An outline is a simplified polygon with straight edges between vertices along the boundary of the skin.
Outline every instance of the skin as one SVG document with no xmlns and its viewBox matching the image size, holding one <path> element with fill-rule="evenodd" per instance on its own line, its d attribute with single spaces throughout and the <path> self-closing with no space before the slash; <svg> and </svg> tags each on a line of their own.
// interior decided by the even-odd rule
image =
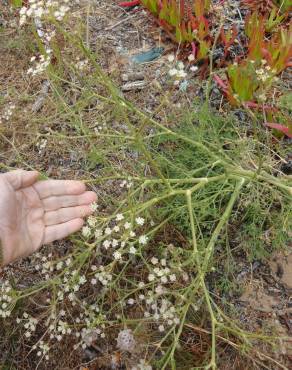
<svg viewBox="0 0 292 370">
<path fill-rule="evenodd" d="M 4 265 L 23 257 L 27 256 L 36 251 L 44 244 L 48 244 L 56 240 L 60 240 L 77 231 L 83 226 L 84 221 L 84 217 L 89 216 L 92 212 L 90 204 L 96 201 L 97 197 L 94 192 L 86 191 L 85 185 L 81 181 L 61 180 L 52 180 L 38 181 L 39 172 L 33 171 L 29 171 L 17 170 L 0 175 L 0 238 L 2 242 Z"/>
</svg>

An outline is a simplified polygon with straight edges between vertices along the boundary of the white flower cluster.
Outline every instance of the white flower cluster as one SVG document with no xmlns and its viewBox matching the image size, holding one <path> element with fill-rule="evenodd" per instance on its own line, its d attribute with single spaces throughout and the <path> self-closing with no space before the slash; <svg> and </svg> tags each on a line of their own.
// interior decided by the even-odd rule
<svg viewBox="0 0 292 370">
<path fill-rule="evenodd" d="M 140 301 L 139 307 L 142 303 L 145 306 L 144 317 L 156 321 L 160 332 L 164 331 L 166 327 L 179 325 L 180 320 L 176 313 L 177 311 L 176 307 L 168 300 L 163 297 L 164 294 L 167 294 L 170 284 L 174 284 L 176 282 L 177 278 L 176 274 L 167 265 L 167 261 L 165 258 L 159 259 L 153 256 L 150 261 L 153 266 L 148 276 L 148 282 L 153 283 L 152 289 L 144 292 L 141 291 L 137 300 Z M 133 297 L 127 300 L 128 305 L 134 305 L 137 301 Z M 142 280 L 138 286 L 142 290 L 146 285 Z M 186 280 L 186 276 L 182 276 L 184 280 Z"/>
<path fill-rule="evenodd" d="M 145 321 L 154 322 L 157 329 L 161 334 L 180 324 L 179 313 L 179 303 L 171 298 L 171 289 L 176 289 L 179 277 L 184 279 L 180 266 L 174 265 L 168 257 L 169 250 L 162 251 L 162 255 L 145 257 L 149 235 L 144 231 L 156 225 L 140 213 L 127 210 L 125 213 L 115 213 L 107 219 L 100 216 L 90 216 L 83 230 L 83 236 L 91 239 L 86 244 L 90 249 L 88 255 L 90 259 L 81 267 L 79 263 L 80 259 L 72 255 L 59 260 L 54 260 L 51 252 L 47 257 L 37 253 L 35 267 L 39 274 L 47 280 L 53 277 L 58 279 L 58 285 L 52 296 L 49 292 L 46 301 L 48 307 L 54 307 L 45 322 L 46 333 L 33 348 L 38 356 L 45 360 L 49 358 L 49 349 L 69 336 L 75 342 L 74 349 L 85 349 L 106 337 L 108 323 L 116 319 L 119 323 L 121 319 L 120 311 L 108 308 L 108 300 L 112 292 L 111 285 L 125 271 L 120 269 L 120 263 L 127 268 L 142 268 L 142 260 L 147 264 L 148 274 L 142 270 L 137 272 L 133 287 L 128 287 L 125 295 L 120 291 L 120 303 L 123 308 L 123 317 L 133 310 L 136 314 L 138 310 Z M 117 346 L 119 350 L 134 353 L 137 346 L 133 333 L 128 329 L 124 329 L 117 335 Z M 26 315 L 17 322 L 23 323 L 26 330 L 25 336 L 30 339 L 39 321 Z M 151 369 L 150 365 L 142 360 L 133 369 Z M 95 212 L 98 206 L 95 202 L 91 207 Z M 84 298 L 84 293 L 90 291 L 89 297 Z M 74 315 L 67 314 L 69 310 L 74 310 Z M 94 295 L 97 289 L 99 294 Z M 86 248 L 82 253 L 86 254 Z"/>
<path fill-rule="evenodd" d="M 100 315 L 101 320 L 106 320 L 106 316 L 99 313 L 99 307 L 95 304 L 87 306 L 84 302 L 80 304 L 80 308 L 83 312 L 81 311 L 77 317 L 74 317 L 74 322 L 70 324 L 59 317 L 57 320 L 56 316 L 52 315 L 52 320 L 54 321 L 50 325 L 48 330 L 51 334 L 50 335 L 50 339 L 56 339 L 59 343 L 65 336 L 69 335 L 74 334 L 76 338 L 80 338 L 81 339 L 79 343 L 75 345 L 75 349 L 81 345 L 83 349 L 91 345 L 92 342 L 96 340 L 98 335 L 101 339 L 105 337 L 103 330 L 105 327 L 105 325 L 101 323 L 100 328 L 92 328 L 92 322 L 96 320 L 96 314 Z M 72 327 L 76 324 L 79 326 L 83 326 L 83 328 L 73 333 Z M 59 316 L 66 317 L 66 313 L 63 309 L 59 312 Z"/>
<path fill-rule="evenodd" d="M 103 330 L 106 326 L 102 323 L 99 328 L 92 328 L 92 322 L 96 320 L 97 313 L 102 321 L 106 320 L 106 316 L 99 313 L 99 308 L 96 304 L 88 305 L 83 301 L 79 304 L 80 311 L 78 316 L 74 316 L 74 320 L 71 324 L 64 319 L 68 316 L 65 310 L 61 309 L 58 313 L 54 310 L 46 323 L 47 329 L 47 333 L 49 336 L 50 341 L 55 340 L 56 342 L 60 342 L 67 336 L 74 336 L 79 339 L 80 337 L 80 342 L 75 345 L 73 349 L 77 349 L 81 345 L 83 349 L 91 345 L 92 342 L 97 339 L 97 335 L 101 338 L 105 337 Z M 39 349 L 41 351 L 41 355 L 45 355 L 47 360 L 49 345 L 40 346 L 34 345 L 33 350 Z M 76 324 L 81 328 L 73 332 L 73 328 Z"/>
<path fill-rule="evenodd" d="M 96 320 L 97 316 L 98 316 L 101 321 L 105 321 L 107 316 L 100 313 L 100 309 L 97 303 L 92 303 L 94 304 L 88 305 L 85 301 L 81 301 L 83 302 L 80 302 L 80 307 L 82 311 L 83 312 L 80 312 L 79 316 L 74 319 L 75 323 L 84 325 L 88 328 L 92 328 L 92 321 Z M 105 327 L 104 323 L 99 326 L 103 329 L 105 328 Z M 75 336 L 79 337 L 78 335 Z"/>
<path fill-rule="evenodd" d="M 54 310 L 46 322 L 47 332 L 50 341 L 54 340 L 57 342 L 61 342 L 65 336 L 71 336 L 73 335 L 81 340 L 73 347 L 76 349 L 80 346 L 84 349 L 92 344 L 98 337 L 105 338 L 104 328 L 105 330 L 105 324 L 101 324 L 99 328 L 92 328 L 92 322 L 96 320 L 96 316 L 99 312 L 99 307 L 95 304 L 88 306 L 83 301 L 80 305 L 81 311 L 77 317 L 74 317 L 74 322 L 71 324 L 64 319 L 67 315 L 63 309 L 58 312 L 58 313 Z M 23 326 L 26 330 L 25 335 L 26 338 L 30 338 L 36 330 L 36 325 L 38 324 L 38 320 L 32 317 L 24 311 L 22 318 L 17 318 L 16 322 L 19 324 L 24 322 Z M 42 339 L 40 341 L 33 345 L 32 350 L 37 351 L 37 357 L 44 357 L 45 360 L 49 360 L 49 352 L 50 348 L 49 343 L 45 343 Z M 74 333 L 72 327 L 76 324 L 80 326 L 84 327 Z M 106 316 L 101 314 L 100 313 L 100 318 L 102 321 L 106 321 Z"/>
<path fill-rule="evenodd" d="M 152 292 L 148 292 L 150 296 L 145 300 L 149 310 L 144 312 L 144 318 L 152 318 L 159 323 L 158 329 L 160 332 L 164 332 L 166 326 L 178 325 L 180 322 L 179 318 L 176 315 L 176 308 L 169 300 L 162 298 L 161 300 L 160 298 L 155 301 L 154 296 L 153 298 Z"/>
<path fill-rule="evenodd" d="M 97 135 L 102 131 L 106 129 L 106 123 L 97 123 L 95 127 L 94 126 L 94 131 Z"/>
<path fill-rule="evenodd" d="M 171 270 L 167 265 L 166 259 L 162 259 L 159 261 L 156 257 L 152 257 L 151 262 L 155 266 L 152 271 L 153 272 L 148 275 L 148 281 L 150 282 L 155 281 L 159 281 L 159 279 L 162 284 L 167 284 L 168 282 L 172 282 L 172 283 L 176 281 L 176 277 L 175 273 L 172 273 Z"/>
<path fill-rule="evenodd" d="M 277 81 L 277 77 L 275 77 L 276 73 L 276 71 L 272 70 L 272 68 L 268 65 L 266 60 L 262 60 L 261 63 L 262 64 L 261 68 L 259 68 L 255 70 L 257 77 L 258 80 L 264 83 L 271 80 L 276 79 Z"/>
<path fill-rule="evenodd" d="M 13 301 L 12 294 L 12 288 L 8 280 L 2 281 L 0 279 L 0 317 L 5 318 L 10 316 L 12 308 L 11 307 L 11 302 Z"/>
<path fill-rule="evenodd" d="M 26 338 L 30 338 L 32 335 L 36 330 L 36 325 L 38 324 L 38 320 L 35 318 L 29 315 L 28 313 L 24 312 L 23 315 L 22 319 L 18 318 L 17 317 L 16 321 L 18 324 L 22 322 L 23 321 L 25 322 L 24 325 L 23 325 L 26 330 L 24 334 Z"/>
<path fill-rule="evenodd" d="M 135 218 L 133 222 L 124 221 L 124 215 L 120 213 L 115 215 L 115 220 L 111 220 L 109 224 L 105 227 L 98 227 L 98 221 L 94 216 L 88 217 L 87 225 L 82 228 L 82 235 L 87 239 L 95 237 L 98 251 L 102 250 L 106 251 L 116 249 L 111 253 L 114 260 L 118 261 L 122 260 L 123 255 L 127 253 L 134 256 L 137 252 L 137 248 L 133 245 L 145 246 L 148 242 L 148 236 L 143 234 L 137 236 L 135 228 L 144 226 L 145 219 L 139 216 Z M 96 279 L 100 278 L 100 275 L 97 275 Z M 95 284 L 95 277 L 93 280 L 93 284 Z M 103 279 L 102 275 L 100 279 Z"/>
<path fill-rule="evenodd" d="M 75 293 L 79 291 L 80 287 L 86 283 L 87 281 L 85 275 L 80 275 L 78 271 L 76 270 L 72 270 L 74 271 L 66 271 L 65 276 L 63 280 L 65 284 L 64 289 L 64 290 L 66 293 L 74 291 L 73 292 Z M 69 298 L 70 300 L 70 295 Z"/>
<path fill-rule="evenodd" d="M 126 179 L 128 180 L 122 180 L 119 186 L 121 187 L 119 188 L 125 188 L 130 189 L 133 185 L 133 181 L 132 183 L 131 178 Z"/>
<path fill-rule="evenodd" d="M 79 71 L 83 71 L 88 65 L 88 60 L 86 59 L 84 60 L 78 60 L 75 66 L 76 66 L 76 67 Z"/>
<path fill-rule="evenodd" d="M 30 75 L 34 76 L 40 74 L 44 72 L 50 64 L 51 60 L 51 49 L 47 48 L 46 49 L 46 55 L 41 55 L 37 58 L 38 57 L 34 56 L 31 58 L 31 62 L 33 62 L 36 64 L 32 67 L 31 67 L 27 70 L 27 74 Z"/>
<path fill-rule="evenodd" d="M 34 76 L 43 73 L 51 63 L 52 55 L 52 50 L 50 46 L 50 41 L 55 35 L 55 30 L 43 26 L 42 21 L 45 17 L 52 17 L 58 21 L 62 21 L 65 16 L 73 5 L 80 2 L 77 0 L 73 1 L 69 0 L 28 0 L 28 6 L 23 6 L 20 10 L 20 26 L 26 23 L 29 18 L 33 19 L 37 28 L 38 35 L 42 41 L 45 50 L 41 56 L 33 56 L 30 62 L 35 64 L 27 70 L 27 74 Z"/>
<path fill-rule="evenodd" d="M 48 256 L 43 256 L 39 253 L 35 254 L 36 259 L 39 259 L 39 262 L 34 265 L 35 270 L 39 272 L 43 275 L 47 281 L 53 273 L 54 271 L 58 271 L 62 269 L 65 265 L 69 266 L 72 260 L 68 259 L 65 262 L 52 260 L 52 252 L 51 254 L 50 252 Z"/>
<path fill-rule="evenodd" d="M 99 268 L 99 272 L 96 272 L 91 280 L 91 284 L 94 285 L 96 285 L 98 281 L 104 286 L 107 286 L 112 280 L 112 275 L 106 272 L 104 266 L 100 266 Z M 98 269 L 97 266 L 93 265 L 92 264 L 91 269 L 92 271 L 96 271 Z"/>
<path fill-rule="evenodd" d="M 259 101 L 264 102 L 266 101 L 267 97 L 266 93 L 272 83 L 278 81 L 278 77 L 275 75 L 277 74 L 276 70 L 272 70 L 272 69 L 268 64 L 267 66 L 267 61 L 263 59 L 261 62 L 261 66 L 259 68 L 255 69 L 255 72 L 256 78 L 260 84 L 260 88 L 258 92 L 258 97 Z M 254 65 L 255 61 L 254 62 L 253 60 L 249 62 Z"/>
<path fill-rule="evenodd" d="M 44 151 L 47 145 L 48 141 L 47 139 L 41 139 L 39 143 L 38 141 L 36 144 L 37 149 L 38 147 L 38 152 L 40 155 L 43 154 Z"/>
<path fill-rule="evenodd" d="M 2 123 L 2 119 L 6 121 L 8 121 L 11 117 L 16 107 L 15 104 L 14 104 L 10 102 L 5 108 L 3 113 L 1 117 L 0 118 L 0 123 Z"/>
<path fill-rule="evenodd" d="M 101 329 L 97 328 L 94 329 L 90 328 L 82 328 L 81 332 L 77 332 L 76 335 L 77 338 L 81 337 L 81 341 L 73 347 L 76 349 L 81 345 L 82 348 L 85 349 L 89 346 L 91 346 L 93 342 L 97 340 L 99 336 L 101 339 L 105 338 L 105 336 L 104 332 Z"/>
<path fill-rule="evenodd" d="M 48 330 L 50 333 L 50 340 L 56 339 L 59 343 L 67 333 L 69 336 L 72 332 L 72 330 L 67 322 L 62 320 L 58 320 L 57 323 L 51 323 L 49 326 Z"/>
<path fill-rule="evenodd" d="M 181 61 L 177 61 L 174 55 L 172 54 L 168 56 L 168 61 L 170 64 L 169 68 L 168 75 L 172 78 L 174 86 L 180 86 L 183 90 L 186 86 L 187 88 L 187 83 L 186 79 L 188 75 L 185 64 Z M 190 71 L 194 72 L 198 70 L 198 66 L 190 65 L 189 68 Z M 194 58 L 193 54 L 190 54 L 188 58 L 189 62 L 193 62 L 195 58 Z"/>
<path fill-rule="evenodd" d="M 77 3 L 80 1 L 62 0 L 28 0 L 28 6 L 23 6 L 20 10 L 20 25 L 25 24 L 28 18 L 39 19 L 45 16 L 50 16 L 54 17 L 57 21 L 62 21 L 65 16 L 68 12 L 73 3 Z"/>
<path fill-rule="evenodd" d="M 93 204 L 92 202 L 90 206 L 92 211 L 95 212 L 96 212 L 98 208 L 98 204 L 95 202 L 93 202 Z"/>
<path fill-rule="evenodd" d="M 168 73 L 171 77 L 175 78 L 174 85 L 178 85 L 181 79 L 183 79 L 187 77 L 187 73 L 184 69 L 185 67 L 183 62 L 179 61 L 176 65 L 176 66 L 170 69 Z"/>
<path fill-rule="evenodd" d="M 148 236 L 143 234 L 137 237 L 137 229 L 146 226 L 146 220 L 140 216 L 132 217 L 127 221 L 124 214 L 119 213 L 109 223 L 106 227 L 98 227 L 97 221 L 94 217 L 88 219 L 88 225 L 84 227 L 83 232 L 84 236 L 92 237 L 98 235 L 97 243 L 97 251 L 101 252 L 105 251 L 108 258 L 111 255 L 107 253 L 110 249 L 115 248 L 112 254 L 114 261 L 120 261 L 127 252 L 129 256 L 138 252 L 134 245 L 142 246 L 148 243 Z M 150 261 L 150 270 L 147 279 L 149 284 L 153 285 L 151 290 L 145 292 L 145 294 L 139 294 L 138 300 L 145 305 L 144 317 L 154 319 L 157 323 L 159 331 L 163 332 L 167 326 L 179 325 L 179 319 L 177 315 L 175 306 L 168 300 L 162 297 L 167 291 L 171 284 L 176 283 L 177 279 L 176 273 L 169 265 L 166 258 L 158 258 L 153 256 Z M 107 267 L 92 265 L 90 269 L 94 272 L 90 283 L 95 286 L 99 281 L 103 286 L 107 286 L 113 279 L 112 273 L 109 273 Z M 133 306 L 136 302 L 136 298 L 128 298 L 126 302 L 129 306 Z M 140 289 L 145 288 L 145 284 L 142 280 L 139 284 Z M 113 269 L 110 263 L 108 268 Z"/>
<path fill-rule="evenodd" d="M 72 302 L 72 306 L 76 304 L 76 298 L 75 293 L 79 291 L 81 286 L 83 286 L 87 281 L 86 275 L 80 275 L 79 271 L 75 270 L 70 270 L 70 266 L 72 262 L 71 258 L 69 257 L 64 261 L 49 261 L 47 257 L 43 256 L 41 258 L 42 264 L 36 264 L 35 269 L 45 276 L 45 279 L 48 280 L 53 273 L 62 270 L 66 270 L 63 275 L 60 282 L 60 288 L 57 294 L 57 301 L 63 301 L 65 297 L 65 293 L 68 294 L 68 299 Z M 49 299 L 47 299 L 47 303 L 51 303 Z M 41 256 L 38 253 L 37 256 Z M 48 256 L 51 257 L 51 254 Z"/>
<path fill-rule="evenodd" d="M 45 358 L 46 361 L 50 360 L 49 359 L 49 357 L 48 353 L 50 349 L 49 345 L 42 340 L 40 340 L 37 345 L 33 345 L 32 349 L 35 350 L 37 350 L 37 356 L 40 357 Z"/>
</svg>

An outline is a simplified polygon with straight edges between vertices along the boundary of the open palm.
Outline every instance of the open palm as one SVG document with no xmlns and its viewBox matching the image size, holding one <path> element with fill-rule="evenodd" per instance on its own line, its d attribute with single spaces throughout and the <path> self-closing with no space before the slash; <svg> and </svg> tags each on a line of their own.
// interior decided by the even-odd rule
<svg viewBox="0 0 292 370">
<path fill-rule="evenodd" d="M 26 171 L 18 170 L 0 175 L 0 238 L 2 242 L 4 263 L 5 264 L 9 263 L 21 257 L 26 256 L 35 251 L 42 245 L 61 239 L 79 230 L 83 224 L 83 218 L 91 214 L 92 212 L 90 204 L 96 200 L 96 195 L 94 192 L 86 191 L 85 186 L 82 182 L 65 180 L 53 180 L 37 181 L 38 173 L 34 171 Z"/>
</svg>

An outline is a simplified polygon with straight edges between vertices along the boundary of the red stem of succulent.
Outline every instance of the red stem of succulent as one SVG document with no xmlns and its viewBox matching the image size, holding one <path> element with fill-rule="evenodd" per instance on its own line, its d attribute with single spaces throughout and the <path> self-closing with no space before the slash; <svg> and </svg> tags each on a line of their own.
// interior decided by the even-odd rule
<svg viewBox="0 0 292 370">
<path fill-rule="evenodd" d="M 269 122 L 265 123 L 266 126 L 277 130 L 280 131 L 290 138 L 292 138 L 292 136 L 291 132 L 288 127 L 282 125 L 277 123 L 267 123 Z"/>
<path fill-rule="evenodd" d="M 195 58 L 196 58 L 197 52 L 197 48 L 195 42 L 192 42 L 191 45 L 192 49 L 192 53 Z"/>
<path fill-rule="evenodd" d="M 135 6 L 140 5 L 140 0 L 135 0 L 131 1 L 123 2 L 119 3 L 119 6 L 124 7 L 131 7 Z"/>
<path fill-rule="evenodd" d="M 244 105 L 248 108 L 259 109 L 263 109 L 269 111 L 277 111 L 277 108 L 267 105 L 260 104 L 250 101 L 249 102 L 245 102 Z"/>
<path fill-rule="evenodd" d="M 225 93 L 226 93 L 227 89 L 228 91 L 228 87 L 225 83 L 218 75 L 214 75 L 213 78 L 218 85 L 222 88 Z"/>
</svg>

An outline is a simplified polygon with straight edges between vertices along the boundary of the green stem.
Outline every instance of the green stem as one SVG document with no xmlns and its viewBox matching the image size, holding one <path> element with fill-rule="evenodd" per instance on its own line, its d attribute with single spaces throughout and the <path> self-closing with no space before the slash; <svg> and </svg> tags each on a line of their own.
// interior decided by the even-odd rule
<svg viewBox="0 0 292 370">
<path fill-rule="evenodd" d="M 246 180 L 242 178 L 237 184 L 233 193 L 223 214 L 213 233 L 206 249 L 206 252 L 202 268 L 204 272 L 205 272 L 208 266 L 209 261 L 214 249 L 215 244 L 222 229 L 230 217 L 233 207 L 238 197 L 239 197 L 240 191 L 243 186 Z"/>
<path fill-rule="evenodd" d="M 200 265 L 200 260 L 197 245 L 196 235 L 194 217 L 193 212 L 192 201 L 191 197 L 192 193 L 190 190 L 187 190 L 185 194 L 186 194 L 188 210 L 189 214 L 191 229 L 192 236 L 193 252 L 193 256 L 195 259 L 197 263 L 198 269 Z"/>
</svg>

